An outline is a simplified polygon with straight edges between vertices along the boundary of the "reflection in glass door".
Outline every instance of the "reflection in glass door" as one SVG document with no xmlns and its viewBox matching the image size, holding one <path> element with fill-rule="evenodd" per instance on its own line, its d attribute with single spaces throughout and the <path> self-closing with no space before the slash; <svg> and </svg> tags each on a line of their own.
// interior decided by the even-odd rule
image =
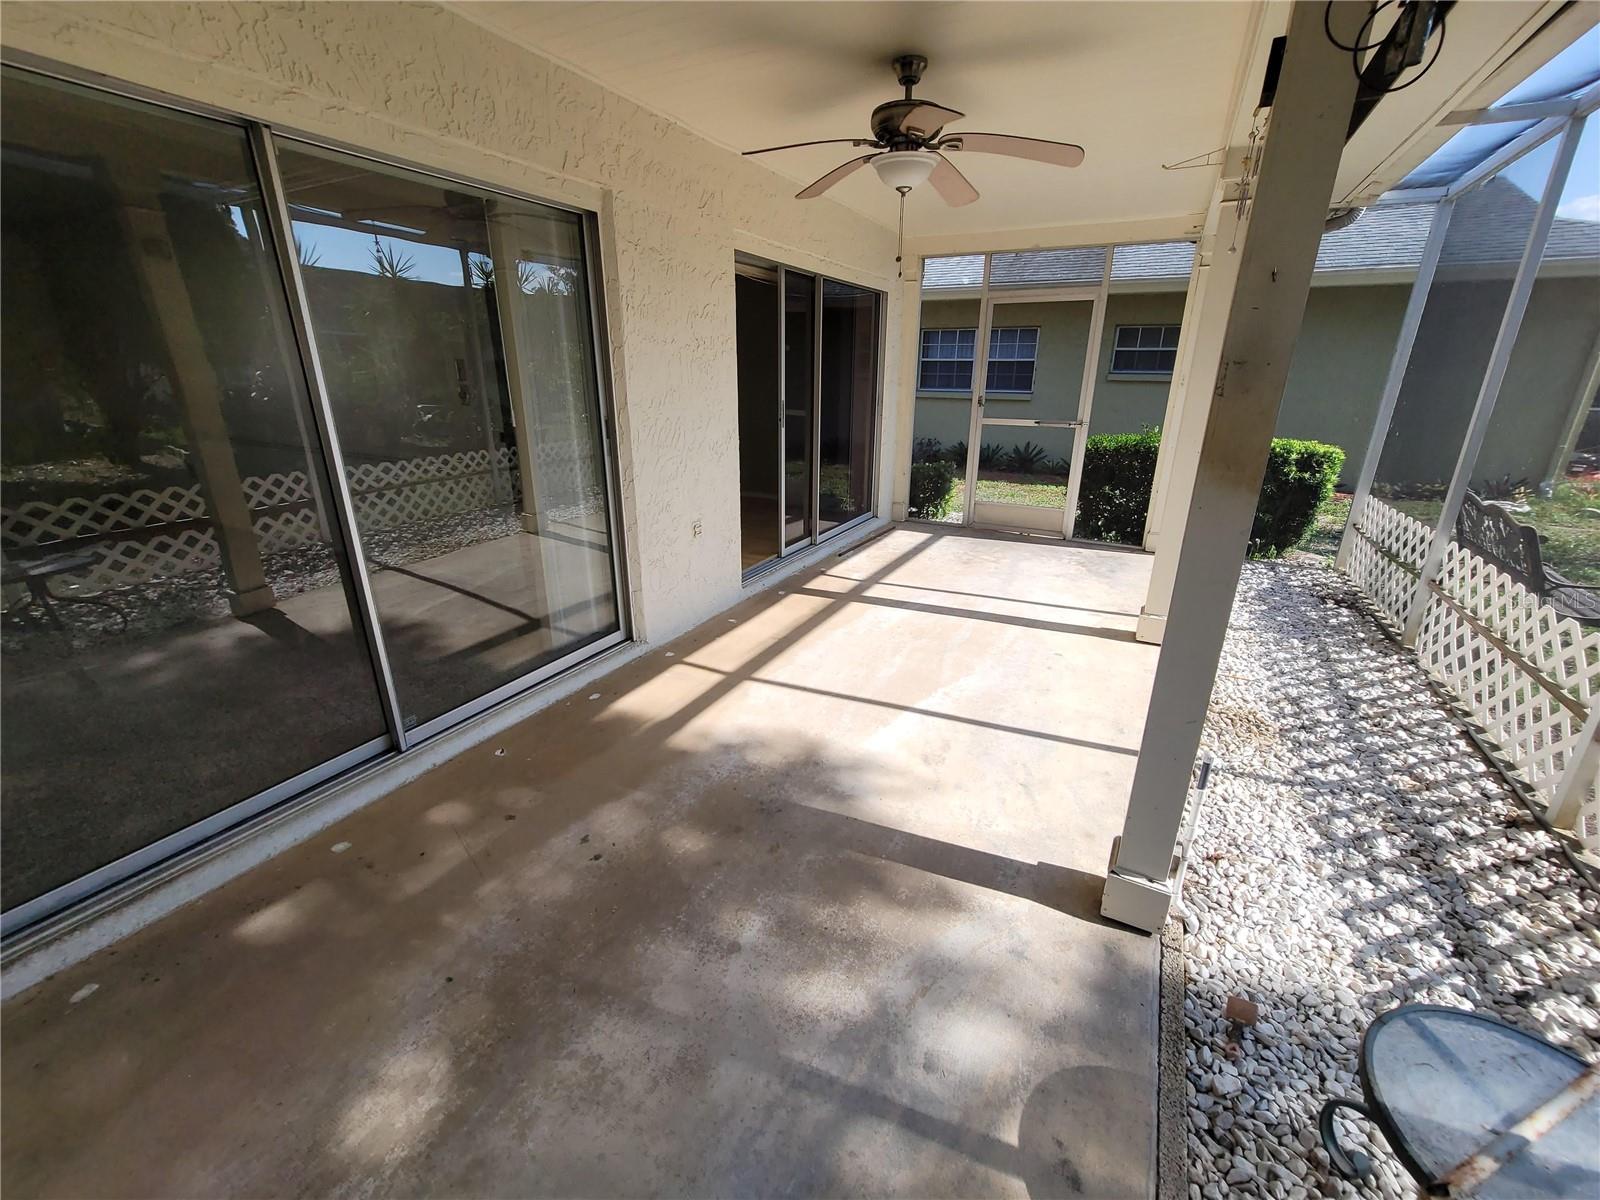
<svg viewBox="0 0 1600 1200">
<path fill-rule="evenodd" d="M 820 353 L 817 526 L 819 536 L 870 512 L 878 368 L 879 297 L 876 292 L 831 280 L 822 281 L 822 331 Z"/>
<path fill-rule="evenodd" d="M 816 279 L 811 275 L 784 270 L 784 389 L 783 393 L 784 481 L 784 548 L 790 547 L 811 539 L 812 441 L 814 407 Z"/>
<path fill-rule="evenodd" d="M 736 330 L 742 571 L 746 573 L 778 557 L 781 551 L 780 462 L 786 452 L 782 442 L 781 319 L 779 271 L 755 264 L 740 263 L 736 273 Z"/>
<path fill-rule="evenodd" d="M 1093 346 L 1098 339 L 1101 305 L 1098 289 L 1059 290 L 989 297 L 980 319 L 979 385 L 975 386 L 971 444 L 979 448 L 967 456 L 969 521 L 977 525 L 1070 535 L 1076 476 L 1081 469 L 1082 439 L 1092 385 Z"/>
<path fill-rule="evenodd" d="M 580 216 L 280 138 L 277 155 L 315 342 L 404 728 L 422 737 L 470 705 L 481 706 L 524 683 L 529 675 L 620 631 Z"/>
<path fill-rule="evenodd" d="M 6 69 L 3 75 L 3 322 L 0 445 L 4 460 L 3 628 L 0 634 L 0 822 L 5 829 L 0 901 L 9 929 L 135 872 L 377 753 L 389 742 L 309 401 L 246 130 Z"/>
</svg>

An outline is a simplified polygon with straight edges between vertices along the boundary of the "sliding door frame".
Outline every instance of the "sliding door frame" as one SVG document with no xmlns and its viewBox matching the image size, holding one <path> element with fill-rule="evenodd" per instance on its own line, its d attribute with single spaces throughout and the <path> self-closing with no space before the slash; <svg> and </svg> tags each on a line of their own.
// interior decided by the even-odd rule
<svg viewBox="0 0 1600 1200">
<path fill-rule="evenodd" d="M 291 802 L 316 802 L 318 791 L 398 756 L 630 641 L 633 633 L 626 563 L 627 540 L 620 495 L 598 214 L 578 207 L 259 120 L 238 113 L 6 48 L 0 55 L 0 67 L 228 125 L 243 132 L 262 197 L 263 221 L 280 278 L 293 343 L 282 348 L 298 360 L 284 365 L 300 372 L 317 437 L 307 445 L 310 472 L 325 479 L 331 519 L 335 522 L 340 573 L 354 624 L 365 641 L 386 732 L 1 913 L 0 934 L 8 941 L 51 917 L 70 918 L 68 909 L 96 898 L 139 891 L 149 879 L 205 852 L 210 843 Z M 279 138 L 335 151 L 387 168 L 399 168 L 428 178 L 579 216 L 590 342 L 589 367 L 596 405 L 617 629 L 409 730 L 405 729 L 355 514 L 354 503 L 315 338 L 274 142 Z"/>
<path fill-rule="evenodd" d="M 748 584 L 778 567 L 786 559 L 805 552 L 877 516 L 878 508 L 878 475 L 884 383 L 883 376 L 887 294 L 879 289 L 777 262 L 758 255 L 736 252 L 735 275 L 742 266 L 751 277 L 771 275 L 776 282 L 778 297 L 778 434 L 777 553 L 741 572 L 741 582 Z M 819 533 L 822 408 L 822 357 L 825 283 L 832 282 L 868 293 L 875 298 L 873 390 L 870 446 L 866 450 L 868 466 L 867 507 L 861 514 Z M 787 539 L 787 444 L 788 422 L 787 367 L 787 292 L 789 274 L 805 276 L 812 280 L 813 343 L 812 347 L 809 494 L 807 500 L 808 535 L 789 543 Z"/>
</svg>

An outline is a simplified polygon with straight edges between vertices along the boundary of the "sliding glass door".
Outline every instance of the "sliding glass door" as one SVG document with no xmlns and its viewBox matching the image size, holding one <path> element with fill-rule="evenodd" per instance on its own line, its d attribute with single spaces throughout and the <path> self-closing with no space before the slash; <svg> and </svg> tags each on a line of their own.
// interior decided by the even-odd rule
<svg viewBox="0 0 1600 1200">
<path fill-rule="evenodd" d="M 742 568 L 746 576 L 762 571 L 788 553 L 804 547 L 871 512 L 879 366 L 881 295 L 868 289 L 741 257 L 735 270 L 738 354 Z"/>
<path fill-rule="evenodd" d="M 877 409 L 878 352 L 880 297 L 876 292 L 831 280 L 822 281 L 822 327 L 819 435 L 818 532 L 823 535 L 872 511 L 872 468 Z"/>
<path fill-rule="evenodd" d="M 0 417 L 0 600 L 0 909 L 6 933 L 129 876 L 385 751 L 397 751 L 624 638 L 586 222 L 580 214 L 273 136 L 263 126 L 193 115 L 8 67 L 0 76 L 4 315 Z"/>
<path fill-rule="evenodd" d="M 2 904 L 7 911 L 220 814 L 249 796 L 273 797 L 313 781 L 319 769 L 383 748 L 387 731 L 336 522 L 327 505 L 329 489 L 245 130 L 9 71 L 3 75 L 3 398 L 0 408 L 5 622 L 0 637 Z"/>
<path fill-rule="evenodd" d="M 409 730 L 457 709 L 619 628 L 601 458 L 598 397 L 593 382 L 580 217 L 282 139 L 277 154 L 317 350 L 400 708 L 401 724 Z"/>
</svg>

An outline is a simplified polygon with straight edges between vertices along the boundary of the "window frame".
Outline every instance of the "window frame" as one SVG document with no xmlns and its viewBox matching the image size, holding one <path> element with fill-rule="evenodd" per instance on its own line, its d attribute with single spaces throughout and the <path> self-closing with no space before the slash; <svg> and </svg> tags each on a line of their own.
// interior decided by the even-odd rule
<svg viewBox="0 0 1600 1200">
<path fill-rule="evenodd" d="M 1182 323 L 1160 322 L 1141 322 L 1114 325 L 1107 365 L 1106 376 L 1109 380 L 1153 381 L 1170 380 L 1175 372 L 1179 340 L 1181 336 Z M 1141 353 L 1172 354 L 1171 367 L 1118 367 L 1118 354 L 1137 354 Z M 1134 345 L 1124 347 L 1121 343 L 1124 332 L 1133 330 L 1141 341 L 1145 330 L 1160 330 L 1159 345 L 1153 346 L 1141 345 L 1137 339 Z M 1172 345 L 1164 345 L 1170 330 Z"/>
<path fill-rule="evenodd" d="M 926 326 L 919 329 L 917 382 L 916 393 L 943 396 L 969 396 L 976 362 L 976 326 Z M 1041 327 L 1036 325 L 1009 325 L 991 327 L 984 392 L 1003 398 L 1031 397 L 1035 392 L 1037 381 L 1038 351 Z M 970 334 L 971 356 L 930 357 L 926 354 L 929 334 L 957 334 L 956 349 L 962 348 L 961 334 Z M 959 387 L 929 386 L 924 382 L 929 365 L 966 364 L 967 385 Z M 1031 367 L 1026 388 L 997 387 L 992 382 L 993 367 L 997 363 L 1027 363 Z M 1028 356 L 996 354 L 997 340 L 1002 333 L 1013 333 L 1019 335 L 1016 341 L 1020 343 L 1022 334 L 1030 334 Z"/>
</svg>

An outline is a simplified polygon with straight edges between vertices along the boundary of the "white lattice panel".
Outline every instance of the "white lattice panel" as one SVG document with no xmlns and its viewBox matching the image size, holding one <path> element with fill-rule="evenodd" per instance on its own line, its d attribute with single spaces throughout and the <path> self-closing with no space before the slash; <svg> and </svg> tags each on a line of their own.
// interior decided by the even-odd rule
<svg viewBox="0 0 1600 1200">
<path fill-rule="evenodd" d="M 1423 666 L 1449 690 L 1478 723 L 1509 764 L 1549 801 L 1580 732 L 1589 705 L 1600 690 L 1600 633 L 1586 631 L 1575 621 L 1563 616 L 1482 557 L 1451 542 L 1447 549 L 1437 585 L 1454 605 L 1437 595 L 1430 598 L 1416 648 Z M 1558 689 L 1578 705 L 1577 712 L 1555 700 L 1551 689 Z M 1463 612 L 1493 632 L 1494 638 L 1487 637 L 1467 620 Z M 1537 676 L 1517 660 L 1519 655 L 1538 671 Z"/>
<path fill-rule="evenodd" d="M 491 455 L 489 449 L 357 464 L 349 472 L 358 518 L 364 529 L 390 529 L 433 518 L 513 504 L 519 486 L 515 452 L 502 446 Z M 9 546 L 39 546 L 117 531 L 134 531 L 207 516 L 204 498 L 198 486 L 174 487 L 69 498 L 57 504 L 34 501 L 0 511 L 0 530 Z M 94 590 L 137 584 L 165 576 L 217 567 L 222 559 L 214 534 L 204 528 L 177 531 L 151 530 L 148 535 L 91 544 L 85 548 L 98 559 L 95 568 L 63 578 L 63 583 Z M 289 550 L 323 539 L 310 481 L 304 471 L 245 477 L 242 483 L 262 552 Z M 552 442 L 536 447 L 535 462 L 542 502 L 553 505 L 569 494 L 575 503 L 587 494 L 590 474 L 599 479 L 590 448 Z M 304 506 L 283 511 L 284 504 Z"/>
<path fill-rule="evenodd" d="M 262 552 L 267 553 L 294 548 L 323 540 L 320 524 L 313 509 L 303 508 L 285 512 L 255 516 L 252 521 Z"/>
<path fill-rule="evenodd" d="M 124 493 L 110 492 L 91 497 L 71 497 L 57 504 L 29 500 L 15 508 L 0 509 L 0 535 L 11 545 L 39 545 L 91 534 L 173 522 L 205 515 L 205 503 L 197 487 L 171 487 L 159 490 L 141 489 Z"/>
<path fill-rule="evenodd" d="M 1358 535 L 1353 544 L 1349 564 L 1349 575 L 1390 621 L 1397 626 L 1404 623 L 1415 588 L 1417 576 L 1427 551 L 1432 532 L 1431 527 L 1370 496 L 1358 515 L 1355 525 Z"/>
<path fill-rule="evenodd" d="M 250 476 L 243 479 L 242 484 L 248 505 L 253 509 L 289 503 L 309 501 L 314 498 L 307 475 L 300 471 L 286 473 L 275 473 L 262 476 Z"/>
</svg>

